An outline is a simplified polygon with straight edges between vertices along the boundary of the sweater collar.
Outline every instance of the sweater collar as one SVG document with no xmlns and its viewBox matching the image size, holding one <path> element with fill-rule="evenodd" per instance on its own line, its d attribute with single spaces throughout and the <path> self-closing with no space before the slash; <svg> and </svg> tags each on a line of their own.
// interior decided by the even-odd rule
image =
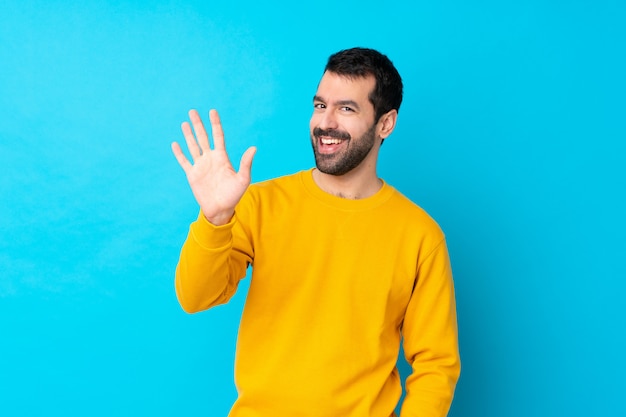
<svg viewBox="0 0 626 417">
<path fill-rule="evenodd" d="M 316 184 L 313 178 L 313 168 L 302 171 L 298 174 L 302 183 L 307 192 L 317 199 L 325 204 L 340 210 L 353 211 L 358 211 L 371 209 L 380 205 L 387 201 L 396 190 L 382 179 L 383 184 L 377 193 L 369 197 L 361 199 L 348 199 L 339 197 L 324 191 Z"/>
</svg>

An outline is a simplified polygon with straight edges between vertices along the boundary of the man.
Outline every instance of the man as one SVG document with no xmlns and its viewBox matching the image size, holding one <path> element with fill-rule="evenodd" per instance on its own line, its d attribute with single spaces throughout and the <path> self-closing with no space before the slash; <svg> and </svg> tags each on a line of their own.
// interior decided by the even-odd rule
<svg viewBox="0 0 626 417">
<path fill-rule="evenodd" d="M 181 125 L 193 164 L 184 155 L 178 143 L 171 147 L 187 178 L 201 210 L 198 218 L 191 226 L 176 271 L 176 293 L 185 312 L 198 312 L 228 301 L 252 264 L 252 278 L 239 330 L 235 376 L 239 395 L 230 413 L 231 417 L 293 417 L 297 416 L 334 417 L 392 417 L 402 391 L 396 364 L 401 340 L 413 372 L 406 380 L 406 395 L 400 416 L 438 417 L 447 415 L 460 369 L 453 284 L 444 234 L 426 213 L 377 176 L 376 165 L 381 144 L 394 130 L 402 97 L 402 80 L 389 58 L 371 49 L 356 48 L 339 52 L 330 57 L 314 97 L 310 131 L 317 168 L 250 186 L 250 173 L 255 147 L 245 151 L 237 173 L 228 161 L 219 116 L 213 109 L 210 113 L 214 149 L 196 111 L 189 112 L 196 138 L 188 122 Z"/>
</svg>

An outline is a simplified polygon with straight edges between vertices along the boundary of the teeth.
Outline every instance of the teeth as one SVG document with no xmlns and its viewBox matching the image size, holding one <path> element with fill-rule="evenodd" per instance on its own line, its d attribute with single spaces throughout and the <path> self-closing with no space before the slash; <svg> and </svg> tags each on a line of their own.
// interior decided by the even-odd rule
<svg viewBox="0 0 626 417">
<path fill-rule="evenodd" d="M 340 139 L 332 138 L 322 138 L 321 140 L 322 144 L 327 145 L 334 144 L 338 144 L 342 142 Z"/>
</svg>

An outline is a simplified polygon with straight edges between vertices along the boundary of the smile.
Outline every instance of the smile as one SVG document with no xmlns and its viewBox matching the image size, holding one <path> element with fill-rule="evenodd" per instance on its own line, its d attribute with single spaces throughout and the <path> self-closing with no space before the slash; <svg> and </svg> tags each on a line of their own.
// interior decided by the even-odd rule
<svg viewBox="0 0 626 417">
<path fill-rule="evenodd" d="M 340 143 L 344 141 L 342 139 L 332 138 L 327 138 L 323 137 L 325 138 L 320 138 L 320 142 L 325 145 L 339 144 Z"/>
</svg>

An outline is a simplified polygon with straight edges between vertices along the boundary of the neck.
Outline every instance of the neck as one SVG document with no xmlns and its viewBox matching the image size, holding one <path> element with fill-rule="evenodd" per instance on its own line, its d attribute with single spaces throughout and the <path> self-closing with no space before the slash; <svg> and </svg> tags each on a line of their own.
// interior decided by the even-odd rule
<svg viewBox="0 0 626 417">
<path fill-rule="evenodd" d="M 339 176 L 326 174 L 315 168 L 313 174 L 313 178 L 316 184 L 324 191 L 335 196 L 348 199 L 361 199 L 369 197 L 379 191 L 383 183 L 377 176 L 375 170 L 368 175 L 363 175 L 363 173 L 352 172 Z"/>
</svg>

